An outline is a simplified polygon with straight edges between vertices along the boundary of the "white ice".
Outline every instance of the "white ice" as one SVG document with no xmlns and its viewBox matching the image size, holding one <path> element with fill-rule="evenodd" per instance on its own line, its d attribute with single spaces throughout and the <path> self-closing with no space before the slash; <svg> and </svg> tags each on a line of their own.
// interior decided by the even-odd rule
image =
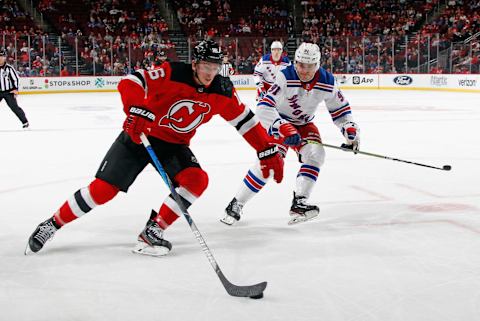
<svg viewBox="0 0 480 321">
<path fill-rule="evenodd" d="M 31 131 L 21 130 L 19 122 L 2 101 L 0 110 L 0 321 L 73 320 L 165 320 L 220 320 L 425 321 L 480 320 L 480 162 L 479 133 L 480 111 L 479 94 L 406 91 L 345 91 L 361 129 L 361 150 L 436 166 L 453 165 L 450 172 L 328 149 L 326 161 L 311 199 L 321 207 L 321 214 L 317 220 L 288 227 L 288 213 L 298 164 L 292 152 L 287 158 L 284 182 L 280 185 L 271 183 L 245 207 L 245 215 L 237 226 L 228 227 L 218 221 L 255 157 L 254 152 L 229 124 L 219 117 L 200 128 L 191 147 L 210 177 L 209 189 L 189 210 L 228 279 L 239 286 L 268 280 L 265 296 L 262 300 L 229 297 L 225 292 L 184 219 L 180 218 L 165 234 L 175 247 L 169 256 L 161 258 L 138 256 L 130 252 L 152 209 L 157 209 L 168 193 L 158 174 L 149 166 L 129 191 L 65 227 L 36 255 L 24 256 L 23 252 L 29 236 L 39 223 L 52 215 L 67 198 L 91 181 L 101 160 L 120 130 L 123 119 L 119 94 L 64 94 L 19 96 L 19 102 L 29 116 Z M 343 139 L 323 108 L 316 119 L 325 143 L 340 145 Z M 253 92 L 241 91 L 242 98 L 253 107 Z"/>
</svg>

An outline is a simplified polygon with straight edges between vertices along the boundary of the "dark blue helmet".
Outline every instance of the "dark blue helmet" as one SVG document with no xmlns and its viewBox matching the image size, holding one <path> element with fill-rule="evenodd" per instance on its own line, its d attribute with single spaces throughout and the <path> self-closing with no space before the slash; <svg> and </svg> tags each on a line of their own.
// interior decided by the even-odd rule
<svg viewBox="0 0 480 321">
<path fill-rule="evenodd" d="M 0 48 L 0 56 L 7 56 L 8 54 L 6 49 L 4 48 Z"/>
</svg>

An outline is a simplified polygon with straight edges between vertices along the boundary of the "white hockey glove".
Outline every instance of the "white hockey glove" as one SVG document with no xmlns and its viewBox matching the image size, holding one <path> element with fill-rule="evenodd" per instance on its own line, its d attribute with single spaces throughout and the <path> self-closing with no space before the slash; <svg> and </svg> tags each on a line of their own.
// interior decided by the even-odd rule
<svg viewBox="0 0 480 321">
<path fill-rule="evenodd" d="M 341 131 L 346 140 L 346 144 L 342 144 L 342 148 L 352 149 L 354 152 L 359 150 L 360 140 L 360 130 L 357 124 L 353 122 L 346 122 L 346 123 L 342 125 Z"/>
</svg>

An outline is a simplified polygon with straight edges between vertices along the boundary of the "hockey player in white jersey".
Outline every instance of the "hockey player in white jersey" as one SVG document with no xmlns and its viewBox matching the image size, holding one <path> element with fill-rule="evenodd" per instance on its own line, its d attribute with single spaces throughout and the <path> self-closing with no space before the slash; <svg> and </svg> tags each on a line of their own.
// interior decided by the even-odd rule
<svg viewBox="0 0 480 321">
<path fill-rule="evenodd" d="M 321 142 L 321 138 L 317 127 L 312 121 L 320 104 L 324 101 L 334 123 L 346 139 L 346 146 L 354 150 L 358 150 L 360 141 L 359 128 L 353 119 L 349 104 L 338 87 L 332 74 L 320 67 L 320 50 L 316 44 L 308 43 L 302 43 L 296 51 L 294 64 L 280 71 L 277 76 L 275 83 L 257 105 L 257 114 L 262 124 L 278 143 L 278 148 L 284 157 L 290 147 L 297 153 L 301 165 L 297 176 L 293 199 L 290 211 L 291 218 L 288 224 L 293 224 L 310 220 L 319 214 L 318 206 L 306 203 L 316 182 L 325 157 L 325 152 Z M 220 220 L 230 226 L 240 219 L 244 205 L 265 186 L 268 180 L 262 177 L 260 165 L 257 161 L 248 172 L 239 190 L 225 210 L 226 215 Z"/>
<path fill-rule="evenodd" d="M 289 58 L 283 55 L 283 44 L 279 41 L 273 41 L 270 48 L 272 52 L 263 56 L 257 64 L 254 69 L 254 80 L 256 85 L 257 91 L 257 101 L 261 100 L 270 87 L 274 84 L 276 77 L 278 72 L 291 64 Z"/>
</svg>

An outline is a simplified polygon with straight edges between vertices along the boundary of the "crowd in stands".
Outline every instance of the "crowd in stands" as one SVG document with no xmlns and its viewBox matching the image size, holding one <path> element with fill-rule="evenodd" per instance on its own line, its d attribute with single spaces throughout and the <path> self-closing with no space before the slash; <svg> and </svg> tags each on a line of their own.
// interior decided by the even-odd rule
<svg viewBox="0 0 480 321">
<path fill-rule="evenodd" d="M 303 31 L 299 40 L 317 42 L 322 50 L 322 66 L 335 72 L 363 73 L 390 72 L 426 72 L 418 66 L 432 63 L 432 72 L 455 72 L 478 72 L 479 66 L 480 45 L 477 39 L 468 45 L 454 45 L 480 32 L 480 0 L 375 0 L 350 2 L 346 0 L 302 0 L 300 4 L 303 11 Z M 123 75 L 139 68 L 150 68 L 161 57 L 178 60 L 175 45 L 169 38 L 169 28 L 155 0 L 100 0 L 96 1 L 34 0 L 33 5 L 57 31 L 58 36 L 48 35 L 37 26 L 28 14 L 13 0 L 4 0 L 0 5 L 0 42 L 9 51 L 9 62 L 15 61 L 22 76 L 75 75 L 79 70 L 71 65 L 76 53 L 81 66 L 80 71 L 102 75 Z M 294 35 L 293 17 L 289 14 L 284 1 L 272 1 L 267 4 L 259 2 L 242 2 L 227 0 L 172 0 L 182 31 L 194 42 L 206 38 L 213 38 L 219 41 L 238 73 L 252 73 L 255 65 L 274 39 L 285 42 Z M 450 52 L 451 66 L 436 64 L 437 53 Z M 71 55 L 65 54 L 70 49 Z"/>
<path fill-rule="evenodd" d="M 303 19 L 304 29 L 302 35 L 305 40 L 312 41 L 316 43 L 323 43 L 327 37 L 355 37 L 374 36 L 381 35 L 385 36 L 390 35 L 402 37 L 419 28 L 424 21 L 427 14 L 431 13 L 435 7 L 438 0 L 422 1 L 402 0 L 404 1 L 392 0 L 386 0 L 352 1 L 345 0 L 329 1 L 311 1 L 303 0 L 301 3 L 303 7 Z"/>
<path fill-rule="evenodd" d="M 243 2 L 224 0 L 173 0 L 176 9 L 177 19 L 183 30 L 193 41 L 209 38 L 215 38 L 224 43 L 225 53 L 230 59 L 238 73 L 252 73 L 255 65 L 263 54 L 267 51 L 271 41 L 278 39 L 286 40 L 289 34 L 293 34 L 293 18 L 289 13 L 283 1 L 271 1 L 267 4 L 261 3 Z M 262 38 L 267 38 L 266 42 Z"/>
<path fill-rule="evenodd" d="M 48 75 L 49 69 L 59 65 L 58 49 L 56 52 L 54 47 L 45 34 L 34 22 L 28 13 L 25 12 L 19 7 L 17 2 L 12 0 L 3 0 L 0 6 L 0 28 L 1 46 L 5 48 L 8 54 L 7 61 L 12 64 L 16 64 L 20 75 L 23 76 L 33 76 Z"/>
<path fill-rule="evenodd" d="M 336 72 L 360 73 L 393 72 L 422 72 L 419 66 L 425 65 L 430 61 L 434 63 L 438 53 L 453 48 L 452 43 L 463 40 L 479 32 L 479 16 L 480 0 L 448 0 L 440 13 L 435 12 L 443 5 L 436 0 L 421 1 L 411 0 L 372 0 L 352 3 L 346 0 L 328 1 L 302 0 L 304 29 L 302 33 L 303 40 L 319 43 L 324 50 L 324 66 L 331 68 Z M 469 72 L 471 62 L 478 71 L 478 58 L 474 49 L 470 56 L 470 51 L 464 48 L 460 50 L 454 50 L 452 56 L 454 72 L 466 72 L 467 64 Z M 434 69 L 434 72 L 445 72 L 449 70 L 444 63 L 444 68 Z M 427 25 L 426 18 L 439 16 Z M 455 60 L 462 61 L 460 69 L 455 67 Z M 346 45 L 346 37 L 350 41 Z"/>
<path fill-rule="evenodd" d="M 421 30 L 422 35 L 434 35 L 438 34 L 439 40 L 443 47 L 447 47 L 451 42 L 456 43 L 464 41 L 480 32 L 480 0 L 448 0 L 446 7 L 436 19 L 429 23 L 424 25 Z M 472 47 L 468 46 L 459 49 L 453 47 L 452 60 L 455 66 L 453 72 L 458 73 L 464 73 L 469 72 L 473 64 L 473 72 L 478 72 L 479 66 L 479 58 L 478 41 L 472 43 Z"/>
<path fill-rule="evenodd" d="M 1 4 L 0 25 L 0 33 L 3 46 L 8 49 L 10 62 L 16 61 L 18 70 L 22 76 L 34 76 L 69 75 L 76 74 L 74 69 L 62 54 L 59 48 L 66 49 L 62 44 L 70 46 L 73 56 L 78 49 L 78 56 L 88 71 L 98 74 L 115 75 L 122 75 L 131 71 L 139 60 L 142 67 L 146 68 L 152 65 L 157 57 L 163 53 L 172 59 L 176 59 L 175 46 L 168 37 L 168 26 L 164 19 L 160 16 L 158 8 L 148 0 L 143 3 L 139 9 L 137 0 L 125 1 L 107 0 L 79 2 L 79 6 L 60 0 L 42 0 L 35 3 L 36 7 L 44 16 L 59 32 L 60 36 L 50 36 L 35 26 L 33 20 L 24 12 L 20 10 L 16 2 L 12 0 L 6 0 Z M 132 11 L 125 8 L 138 8 Z M 69 63 L 67 68 L 62 67 Z M 128 62 L 130 56 L 132 63 Z"/>
<path fill-rule="evenodd" d="M 289 24 L 288 13 L 286 7 L 280 5 L 278 1 L 272 1 L 268 4 L 253 4 L 247 1 L 241 2 L 235 1 L 231 3 L 227 0 L 173 0 L 178 20 L 185 32 L 189 35 L 201 38 L 206 36 L 211 37 L 254 36 L 286 36 Z"/>
<path fill-rule="evenodd" d="M 112 0 L 88 1 L 80 2 L 80 6 L 73 6 L 65 1 L 47 0 L 42 0 L 44 12 L 49 12 L 50 21 L 60 30 L 62 39 L 73 47 L 77 46 L 81 52 L 80 57 L 88 70 L 92 70 L 95 74 L 120 75 L 130 72 L 139 60 L 142 67 L 149 67 L 163 51 L 171 60 L 176 58 L 175 46 L 168 36 L 168 25 L 161 15 L 156 3 L 149 0 L 140 2 L 136 0 Z M 67 16 L 62 12 L 70 12 Z M 78 45 L 75 41 L 79 41 Z"/>
</svg>

